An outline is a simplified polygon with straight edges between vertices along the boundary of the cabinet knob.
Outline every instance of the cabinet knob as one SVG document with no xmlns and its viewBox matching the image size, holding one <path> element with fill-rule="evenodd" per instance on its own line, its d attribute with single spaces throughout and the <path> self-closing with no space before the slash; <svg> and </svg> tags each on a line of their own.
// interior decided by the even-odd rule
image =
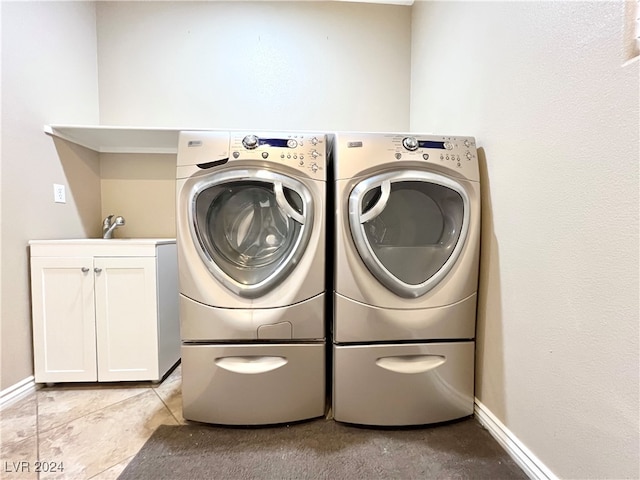
<svg viewBox="0 0 640 480">
<path fill-rule="evenodd" d="M 94 272 L 97 274 L 101 272 L 103 270 L 100 268 L 96 268 L 98 267 L 94 268 Z"/>
<path fill-rule="evenodd" d="M 87 267 L 82 267 L 81 270 L 84 274 L 85 273 L 89 272 L 90 269 Z"/>
</svg>

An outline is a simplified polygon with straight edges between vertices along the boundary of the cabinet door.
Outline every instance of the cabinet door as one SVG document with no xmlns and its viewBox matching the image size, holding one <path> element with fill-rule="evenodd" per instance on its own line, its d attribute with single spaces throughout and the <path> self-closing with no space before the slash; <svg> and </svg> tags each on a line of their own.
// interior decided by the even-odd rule
<svg viewBox="0 0 640 480">
<path fill-rule="evenodd" d="M 97 381 L 96 362 L 94 286 L 93 258 L 70 258 L 32 257 L 31 265 L 35 381 L 40 383 L 93 381 Z"/>
<path fill-rule="evenodd" d="M 97 340 L 98 381 L 145 380 L 158 380 L 158 371 L 156 271 L 156 257 L 96 257 L 94 261 L 95 271 L 96 336 Z"/>
</svg>

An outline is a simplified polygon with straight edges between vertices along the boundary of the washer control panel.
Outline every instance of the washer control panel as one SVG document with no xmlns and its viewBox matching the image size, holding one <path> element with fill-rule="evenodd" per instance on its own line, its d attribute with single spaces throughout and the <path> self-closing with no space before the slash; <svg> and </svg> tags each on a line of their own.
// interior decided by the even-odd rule
<svg viewBox="0 0 640 480">
<path fill-rule="evenodd" d="M 434 163 L 440 163 L 449 168 L 463 170 L 469 167 L 477 170 L 477 156 L 476 143 L 474 137 L 458 137 L 450 136 L 414 135 L 409 134 L 392 136 L 391 141 L 394 158 L 398 160 L 422 160 Z"/>
<path fill-rule="evenodd" d="M 255 133 L 231 132 L 230 150 L 232 159 L 262 160 L 281 163 L 307 173 L 311 178 L 326 179 L 326 138 L 325 134 L 301 133 Z"/>
</svg>

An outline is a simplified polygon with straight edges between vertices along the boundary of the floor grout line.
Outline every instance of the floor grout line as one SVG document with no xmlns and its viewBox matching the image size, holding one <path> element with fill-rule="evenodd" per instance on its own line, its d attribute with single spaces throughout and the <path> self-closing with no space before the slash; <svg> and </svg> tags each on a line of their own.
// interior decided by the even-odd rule
<svg viewBox="0 0 640 480">
<path fill-rule="evenodd" d="M 102 471 L 95 474 L 90 477 L 86 477 L 88 478 L 85 480 L 90 480 L 98 477 L 103 474 L 107 471 L 113 468 L 117 465 L 124 462 L 126 460 L 128 460 L 127 465 L 132 461 L 139 451 L 134 454 L 120 461 L 113 464 L 107 468 Z"/>
<path fill-rule="evenodd" d="M 162 397 L 157 391 L 158 390 L 154 389 L 154 392 L 164 406 L 168 412 L 174 419 L 179 426 L 181 423 L 173 413 L 167 404 Z"/>
</svg>

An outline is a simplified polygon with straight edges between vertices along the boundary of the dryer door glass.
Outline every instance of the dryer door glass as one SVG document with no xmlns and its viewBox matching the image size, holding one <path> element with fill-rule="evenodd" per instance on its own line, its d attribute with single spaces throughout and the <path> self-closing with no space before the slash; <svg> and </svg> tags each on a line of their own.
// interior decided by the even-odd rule
<svg viewBox="0 0 640 480">
<path fill-rule="evenodd" d="M 400 296 L 410 298 L 423 295 L 441 281 L 455 262 L 465 242 L 469 219 L 469 202 L 467 193 L 462 186 L 450 178 L 429 172 L 406 171 L 383 174 L 366 179 L 356 186 L 350 195 L 349 218 L 352 234 L 357 248 L 367 267 L 382 284 Z"/>
<path fill-rule="evenodd" d="M 246 170 L 239 175 L 223 178 L 216 176 L 215 180 L 202 184 L 193 198 L 193 229 L 201 256 L 214 276 L 231 290 L 245 297 L 254 298 L 267 292 L 279 284 L 299 261 L 307 245 L 313 217 L 313 205 L 310 193 L 303 184 L 294 179 L 270 172 L 258 171 L 248 175 Z"/>
</svg>

